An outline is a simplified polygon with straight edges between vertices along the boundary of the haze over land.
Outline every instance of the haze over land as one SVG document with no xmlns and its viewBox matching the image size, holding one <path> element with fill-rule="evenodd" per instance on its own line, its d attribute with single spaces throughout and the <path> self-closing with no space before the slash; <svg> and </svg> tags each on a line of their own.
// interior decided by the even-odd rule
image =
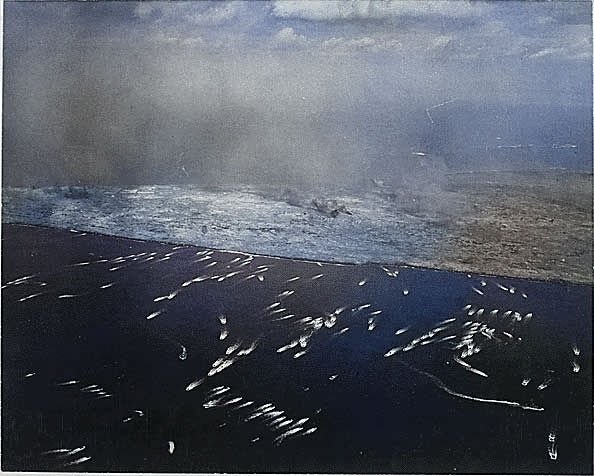
<svg viewBox="0 0 594 476">
<path fill-rule="evenodd" d="M 377 177 L 395 185 L 421 180 L 437 182 L 445 171 L 564 168 L 591 172 L 592 23 L 590 2 L 345 2 L 32 2 L 6 2 L 5 6 L 4 61 L 3 183 L 7 185 L 194 183 L 198 184 L 261 183 L 303 186 L 348 184 Z"/>
</svg>

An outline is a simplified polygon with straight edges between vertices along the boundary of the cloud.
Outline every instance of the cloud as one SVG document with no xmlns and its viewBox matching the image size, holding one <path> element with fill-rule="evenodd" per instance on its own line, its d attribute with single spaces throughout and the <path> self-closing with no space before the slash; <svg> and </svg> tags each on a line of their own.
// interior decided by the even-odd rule
<svg viewBox="0 0 594 476">
<path fill-rule="evenodd" d="M 224 2 L 179 2 L 173 7 L 169 4 L 165 2 L 141 2 L 134 8 L 134 15 L 141 20 L 150 20 L 158 18 L 161 23 L 169 23 L 201 25 L 216 26 L 234 20 L 237 16 L 242 7 L 244 2 Z"/>
<path fill-rule="evenodd" d="M 274 37 L 275 41 L 280 43 L 287 44 L 304 44 L 307 42 L 307 38 L 303 35 L 296 34 L 292 27 L 285 27 L 276 33 Z"/>
<path fill-rule="evenodd" d="M 393 1 L 387 0 L 383 1 L 365 0 L 358 1 L 346 0 L 314 1 L 315 2 L 293 1 L 288 0 L 274 2 L 273 14 L 281 18 L 295 18 L 313 21 L 325 21 L 375 19 L 386 19 L 403 16 L 422 16 L 433 15 L 456 18 L 465 18 L 480 15 L 485 6 L 465 1 Z"/>
<path fill-rule="evenodd" d="M 333 55 L 343 55 L 358 54 L 362 52 L 377 52 L 382 49 L 385 50 L 388 45 L 384 39 L 377 40 L 368 36 L 356 38 L 333 37 L 322 42 L 320 52 Z"/>
<path fill-rule="evenodd" d="M 224 24 L 234 20 L 238 14 L 240 6 L 237 2 L 215 2 L 215 4 L 210 6 L 210 8 L 202 11 L 187 13 L 186 18 L 192 23 L 198 25 L 207 25 L 211 26 Z"/>
</svg>

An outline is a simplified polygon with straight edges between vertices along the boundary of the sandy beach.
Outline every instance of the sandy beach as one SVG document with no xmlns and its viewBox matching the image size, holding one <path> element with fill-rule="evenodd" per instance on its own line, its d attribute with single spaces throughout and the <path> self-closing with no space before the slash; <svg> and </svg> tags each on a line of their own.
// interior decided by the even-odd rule
<svg viewBox="0 0 594 476">
<path fill-rule="evenodd" d="M 592 257 L 593 227 L 592 216 L 592 175 L 571 173 L 563 171 L 527 172 L 464 173 L 449 176 L 446 188 L 461 195 L 466 206 L 464 211 L 447 223 L 450 238 L 439 257 L 430 266 L 440 268 L 546 280 L 560 280 L 593 284 Z"/>
</svg>

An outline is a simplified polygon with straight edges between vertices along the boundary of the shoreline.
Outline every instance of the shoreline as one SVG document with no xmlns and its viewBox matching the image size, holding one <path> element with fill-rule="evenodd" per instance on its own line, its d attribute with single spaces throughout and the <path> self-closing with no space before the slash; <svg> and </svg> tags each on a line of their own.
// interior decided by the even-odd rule
<svg viewBox="0 0 594 476">
<path fill-rule="evenodd" d="M 432 178 L 418 186 L 388 182 L 364 189 L 307 191 L 250 186 L 222 189 L 218 192 L 184 184 L 114 191 L 108 188 L 86 188 L 80 197 L 66 188 L 8 189 L 3 190 L 3 223 L 40 225 L 61 229 L 78 228 L 107 235 L 197 246 L 269 256 L 342 264 L 387 263 L 423 268 L 560 282 L 594 284 L 593 252 L 594 224 L 592 205 L 593 174 L 564 171 L 502 172 L 451 174 Z M 323 213 L 312 205 L 312 198 L 349 211 L 333 217 Z"/>
<path fill-rule="evenodd" d="M 485 271 L 474 267 L 467 267 L 453 263 L 445 263 L 441 266 L 432 266 L 426 263 L 418 262 L 377 262 L 373 261 L 361 262 L 332 261 L 321 259 L 316 260 L 298 257 L 271 255 L 239 250 L 212 247 L 174 241 L 144 239 L 120 235 L 112 235 L 95 231 L 62 228 L 46 225 L 41 225 L 26 223 L 13 223 L 1 222 L 2 229 L 19 228 L 45 229 L 63 232 L 71 232 L 99 237 L 119 239 L 139 243 L 151 243 L 162 245 L 188 247 L 205 250 L 270 259 L 291 261 L 312 264 L 319 263 L 338 267 L 345 266 L 392 266 L 402 268 L 408 268 L 420 270 L 450 272 L 454 273 L 478 275 L 489 278 L 518 279 L 544 283 L 559 284 L 582 285 L 590 286 L 594 285 L 594 273 L 591 279 L 571 278 L 557 275 L 543 276 L 538 273 L 534 275 L 528 272 L 512 274 L 498 273 L 493 269 Z"/>
</svg>

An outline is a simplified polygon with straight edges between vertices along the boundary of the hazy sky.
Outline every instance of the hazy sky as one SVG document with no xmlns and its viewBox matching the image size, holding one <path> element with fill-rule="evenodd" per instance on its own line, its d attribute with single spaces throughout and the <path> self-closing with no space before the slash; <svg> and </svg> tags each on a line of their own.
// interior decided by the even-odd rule
<svg viewBox="0 0 594 476">
<path fill-rule="evenodd" d="M 185 181 L 200 183 L 249 182 L 314 183 L 396 173 L 416 166 L 420 151 L 450 169 L 558 166 L 589 170 L 592 158 L 592 26 L 590 2 L 351 1 L 219 2 L 15 2 L 4 0 L 3 174 L 4 184 L 33 185 L 72 183 L 157 183 Z"/>
</svg>

